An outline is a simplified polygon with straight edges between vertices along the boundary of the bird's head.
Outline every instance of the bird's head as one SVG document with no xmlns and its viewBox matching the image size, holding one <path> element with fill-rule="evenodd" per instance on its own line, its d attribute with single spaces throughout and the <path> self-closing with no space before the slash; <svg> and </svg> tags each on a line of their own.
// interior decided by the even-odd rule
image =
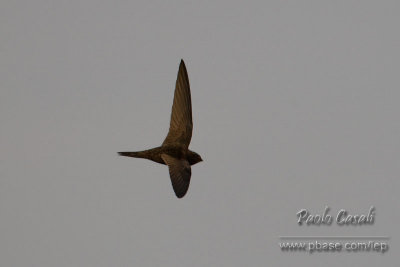
<svg viewBox="0 0 400 267">
<path fill-rule="evenodd" d="M 200 155 L 195 152 L 191 151 L 189 153 L 189 157 L 188 157 L 190 165 L 193 165 L 199 162 L 203 161 Z"/>
</svg>

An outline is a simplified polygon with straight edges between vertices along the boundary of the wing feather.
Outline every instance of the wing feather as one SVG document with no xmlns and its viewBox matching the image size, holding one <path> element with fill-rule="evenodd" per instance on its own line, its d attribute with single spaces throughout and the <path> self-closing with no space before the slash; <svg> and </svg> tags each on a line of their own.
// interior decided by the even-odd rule
<svg viewBox="0 0 400 267">
<path fill-rule="evenodd" d="M 191 97 L 189 80 L 185 64 L 182 59 L 180 64 L 177 78 L 171 115 L 170 126 L 168 134 L 166 138 L 163 143 L 163 145 L 177 142 L 187 147 L 189 146 L 191 140 L 193 127 L 192 118 L 192 114 Z"/>
<path fill-rule="evenodd" d="M 191 174 L 191 168 L 189 162 L 185 160 L 180 160 L 166 154 L 162 154 L 161 157 L 168 166 L 171 180 L 174 191 L 177 197 L 181 198 L 185 195 L 188 190 L 190 182 Z"/>
</svg>

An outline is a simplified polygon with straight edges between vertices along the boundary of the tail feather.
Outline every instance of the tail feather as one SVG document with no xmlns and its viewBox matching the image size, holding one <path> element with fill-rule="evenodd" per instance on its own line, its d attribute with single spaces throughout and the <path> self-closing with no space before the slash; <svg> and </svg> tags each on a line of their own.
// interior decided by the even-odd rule
<svg viewBox="0 0 400 267">
<path fill-rule="evenodd" d="M 117 153 L 121 156 L 125 156 L 130 157 L 140 158 L 141 156 L 139 152 L 119 152 Z"/>
<path fill-rule="evenodd" d="M 142 151 L 134 152 L 118 152 L 119 155 L 124 156 L 138 158 L 142 158 L 151 160 L 161 164 L 166 164 L 160 156 L 161 154 L 161 147 L 157 147 L 155 148 L 154 148 Z"/>
</svg>

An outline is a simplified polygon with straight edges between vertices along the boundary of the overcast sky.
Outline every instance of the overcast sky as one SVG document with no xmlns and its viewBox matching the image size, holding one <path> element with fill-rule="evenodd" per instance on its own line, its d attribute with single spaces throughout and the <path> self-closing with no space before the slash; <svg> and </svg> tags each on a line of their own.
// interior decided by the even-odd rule
<svg viewBox="0 0 400 267">
<path fill-rule="evenodd" d="M 398 262 L 399 224 L 400 122 L 400 66 L 399 1 L 53 1 L 15 1 L 1 0 L 0 8 L 0 266 L 248 266 L 393 266 Z M 205 161 L 192 167 L 192 179 L 188 194 L 182 199 L 177 199 L 172 189 L 167 167 L 147 160 L 119 157 L 116 152 L 143 150 L 160 145 L 167 134 L 177 72 L 181 57 L 185 60 L 191 85 L 194 129 L 190 148 L 200 154 Z M 281 252 L 278 237 L 287 235 L 370 236 L 389 236 L 389 252 L 349 252 L 331 253 Z M 367 214 L 371 205 L 376 207 L 375 224 L 359 226 L 298 226 L 296 213 L 303 208 L 320 215 L 328 205 L 334 217 L 341 208 L 353 214 Z"/>
</svg>

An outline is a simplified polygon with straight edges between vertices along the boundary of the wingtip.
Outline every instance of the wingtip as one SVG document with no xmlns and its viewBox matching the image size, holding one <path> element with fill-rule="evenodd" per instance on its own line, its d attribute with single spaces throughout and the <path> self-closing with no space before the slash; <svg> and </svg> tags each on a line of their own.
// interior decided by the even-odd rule
<svg viewBox="0 0 400 267">
<path fill-rule="evenodd" d="M 186 192 L 183 194 L 175 194 L 178 199 L 182 199 L 186 194 Z"/>
<path fill-rule="evenodd" d="M 187 72 L 185 63 L 182 58 L 179 65 L 179 71 L 182 71 Z"/>
</svg>

